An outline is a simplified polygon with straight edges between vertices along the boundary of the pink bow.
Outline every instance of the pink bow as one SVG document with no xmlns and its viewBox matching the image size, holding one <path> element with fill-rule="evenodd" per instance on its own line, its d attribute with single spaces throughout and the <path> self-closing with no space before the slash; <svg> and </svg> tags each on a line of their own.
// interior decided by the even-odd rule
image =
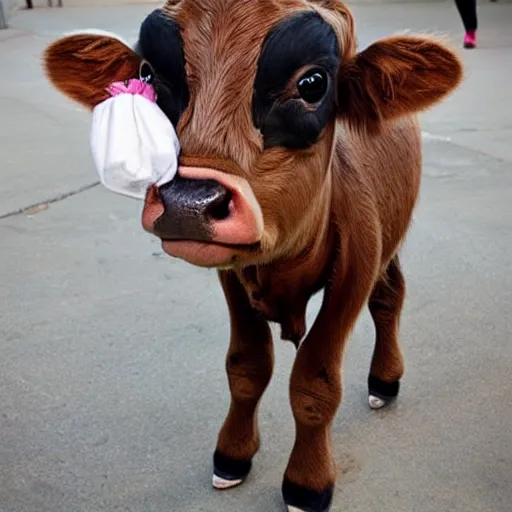
<svg viewBox="0 0 512 512">
<path fill-rule="evenodd" d="M 131 79 L 125 82 L 115 82 L 108 87 L 107 90 L 112 96 L 116 96 L 121 94 L 125 94 L 140 95 L 154 103 L 156 102 L 156 93 L 153 86 L 149 84 L 138 79 Z"/>
</svg>

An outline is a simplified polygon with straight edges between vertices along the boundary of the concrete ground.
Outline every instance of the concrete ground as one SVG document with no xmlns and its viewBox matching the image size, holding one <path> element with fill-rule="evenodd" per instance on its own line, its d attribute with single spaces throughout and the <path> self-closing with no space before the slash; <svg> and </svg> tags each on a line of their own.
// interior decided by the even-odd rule
<svg viewBox="0 0 512 512">
<path fill-rule="evenodd" d="M 0 178 L 0 303 L 0 512 L 233 511 L 265 512 L 282 510 L 280 481 L 295 434 L 287 396 L 287 382 L 294 352 L 292 345 L 276 341 L 276 374 L 262 404 L 260 418 L 263 445 L 247 483 L 228 493 L 214 493 L 210 487 L 212 449 L 229 400 L 223 367 L 229 329 L 226 310 L 214 272 L 196 269 L 162 255 L 158 242 L 143 232 L 139 224 L 141 203 L 107 193 L 98 186 L 88 149 L 89 116 L 52 90 L 41 75 L 39 56 L 45 45 L 64 31 L 95 26 L 135 38 L 138 24 L 154 6 L 22 11 L 12 21 L 13 28 L 0 33 Z M 407 368 L 400 400 L 387 412 L 371 412 L 366 405 L 366 380 L 374 332 L 367 312 L 363 314 L 350 342 L 344 368 L 345 398 L 332 430 L 339 475 L 334 512 L 510 512 L 512 500 L 512 338 L 509 318 L 512 295 L 512 143 L 511 4 L 480 4 L 480 48 L 463 54 L 467 67 L 466 84 L 448 101 L 422 117 L 425 134 L 425 174 L 420 205 L 403 256 L 409 292 L 403 319 L 402 336 Z M 406 29 L 447 32 L 459 46 L 462 34 L 459 18 L 451 3 L 354 6 L 362 46 L 383 35 Z M 310 320 L 318 307 L 318 297 L 310 304 Z M 12 213 L 39 204 L 21 214 Z"/>
</svg>

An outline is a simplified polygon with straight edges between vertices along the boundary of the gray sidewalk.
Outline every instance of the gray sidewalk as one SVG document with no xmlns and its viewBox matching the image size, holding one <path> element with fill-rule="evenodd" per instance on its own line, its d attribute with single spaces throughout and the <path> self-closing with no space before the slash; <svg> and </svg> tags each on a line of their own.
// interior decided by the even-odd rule
<svg viewBox="0 0 512 512">
<path fill-rule="evenodd" d="M 262 451 L 255 460 L 253 473 L 243 487 L 223 494 L 210 490 L 212 449 L 229 401 L 223 362 L 229 330 L 226 308 L 214 273 L 196 269 L 162 255 L 158 242 L 144 233 L 139 223 L 141 204 L 90 186 L 97 180 L 88 148 L 89 116 L 52 90 L 41 74 L 40 55 L 47 43 L 69 29 L 94 27 L 118 32 L 132 40 L 143 16 L 157 5 L 116 8 L 73 8 L 19 12 L 12 21 L 12 29 L 0 32 L 0 177 L 0 304 L 0 512 L 215 512 L 267 512 L 281 510 L 280 482 L 293 441 L 294 428 L 288 402 L 287 386 L 294 348 L 276 339 L 276 372 L 261 408 Z M 420 205 L 403 256 L 409 292 L 401 330 L 407 366 L 401 398 L 388 412 L 371 412 L 366 405 L 366 380 L 374 333 L 368 313 L 363 314 L 350 342 L 344 368 L 344 401 L 332 430 L 339 475 L 334 512 L 509 512 L 512 501 L 512 382 L 512 335 L 509 318 L 512 300 L 512 68 L 512 4 L 480 2 L 480 48 L 462 54 L 467 66 L 467 82 L 444 104 L 422 117 L 425 134 L 425 169 Z M 405 29 L 446 32 L 459 47 L 464 32 L 452 3 L 354 5 L 361 47 L 377 38 Z M 57 201 L 21 215 L 8 214 L 52 198 Z M 309 319 L 318 308 L 317 297 L 311 304 Z"/>
</svg>

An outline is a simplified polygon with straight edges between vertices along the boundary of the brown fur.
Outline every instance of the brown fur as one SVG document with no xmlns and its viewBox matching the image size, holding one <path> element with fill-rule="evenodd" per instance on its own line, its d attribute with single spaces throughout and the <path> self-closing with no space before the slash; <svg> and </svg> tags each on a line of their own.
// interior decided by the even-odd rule
<svg viewBox="0 0 512 512">
<path fill-rule="evenodd" d="M 112 82 L 127 80 L 138 75 L 141 59 L 133 51 L 117 39 L 93 34 L 78 34 L 57 40 L 46 49 L 44 57 L 45 70 L 51 82 L 63 93 L 79 103 L 90 109 L 110 97 L 107 88 Z"/>
<path fill-rule="evenodd" d="M 250 183 L 263 211 L 265 231 L 259 250 L 236 253 L 230 268 L 218 272 L 230 311 L 231 343 L 226 361 L 232 398 L 230 410 L 219 436 L 217 450 L 234 459 L 250 459 L 259 448 L 256 408 L 272 374 L 273 356 L 268 320 L 281 323 L 282 337 L 300 345 L 290 380 L 290 400 L 296 424 L 296 440 L 286 471 L 286 479 L 307 488 L 322 491 L 334 484 L 336 476 L 330 441 L 330 428 L 342 397 L 341 368 L 344 346 L 362 308 L 368 303 L 378 333 L 370 374 L 388 383 L 402 377 L 403 363 L 398 342 L 399 317 L 406 290 L 397 255 L 410 223 L 419 191 L 421 171 L 421 137 L 415 114 L 437 103 L 460 84 L 463 69 L 457 57 L 446 45 L 428 37 L 395 36 L 384 39 L 357 54 L 353 18 L 344 4 L 336 0 L 250 0 L 206 0 L 199 2 L 184 0 L 168 2 L 165 10 L 181 25 L 191 102 L 179 122 L 178 130 L 184 157 L 237 163 L 229 171 L 241 174 Z M 317 143 L 306 151 L 292 151 L 276 148 L 263 151 L 262 140 L 251 119 L 251 100 L 258 56 L 264 37 L 275 23 L 289 14 L 307 9 L 316 9 L 338 34 L 342 62 L 338 78 L 338 120 L 327 126 Z M 56 43 L 47 53 L 47 68 L 54 84 L 65 93 L 90 107 L 99 101 L 105 86 L 114 78 L 129 78 L 138 66 L 132 54 L 124 61 L 108 59 L 108 50 L 95 41 L 79 52 L 76 41 Z M 305 310 L 310 296 L 323 288 L 324 296 L 319 314 L 306 336 Z M 103 76 L 87 76 L 87 84 L 77 77 L 86 70 L 85 62 L 100 63 Z M 111 41 L 107 42 L 119 55 L 126 50 Z"/>
</svg>

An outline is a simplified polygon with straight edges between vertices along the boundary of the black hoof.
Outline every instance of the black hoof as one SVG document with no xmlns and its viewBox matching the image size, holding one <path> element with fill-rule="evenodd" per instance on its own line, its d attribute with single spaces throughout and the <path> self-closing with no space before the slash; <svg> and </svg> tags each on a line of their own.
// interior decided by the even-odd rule
<svg viewBox="0 0 512 512">
<path fill-rule="evenodd" d="M 225 456 L 216 451 L 214 454 L 214 467 L 212 483 L 215 488 L 220 490 L 234 487 L 242 483 L 250 472 L 252 464 L 251 460 L 236 460 Z"/>
<path fill-rule="evenodd" d="M 291 482 L 285 478 L 282 485 L 282 489 L 283 497 L 289 511 L 298 512 L 328 512 L 330 508 L 332 500 L 334 487 L 331 487 L 321 493 L 319 492 L 304 488 Z"/>
<path fill-rule="evenodd" d="M 393 401 L 398 396 L 400 385 L 400 380 L 389 383 L 383 381 L 371 375 L 370 375 L 368 379 L 369 400 L 369 404 L 372 409 L 378 409 Z"/>
</svg>

